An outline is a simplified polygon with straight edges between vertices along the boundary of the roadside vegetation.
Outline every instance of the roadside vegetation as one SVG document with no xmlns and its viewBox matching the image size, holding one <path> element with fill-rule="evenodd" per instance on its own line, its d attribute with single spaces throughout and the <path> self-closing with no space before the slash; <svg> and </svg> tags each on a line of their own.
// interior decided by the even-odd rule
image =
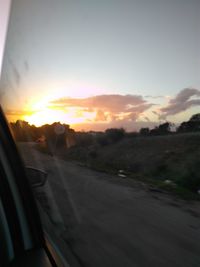
<svg viewBox="0 0 200 267">
<path fill-rule="evenodd" d="M 122 171 L 125 176 L 151 184 L 165 190 L 177 193 L 183 197 L 198 198 L 198 191 L 200 188 L 200 133 L 185 133 L 175 135 L 155 136 L 141 137 L 143 136 L 129 137 L 125 137 L 116 143 L 111 143 L 108 145 L 100 145 L 95 142 L 89 146 L 76 146 L 71 148 L 64 153 L 63 157 L 68 160 L 77 160 L 83 163 L 84 165 L 97 170 L 107 172 L 118 175 L 120 170 Z"/>
<path fill-rule="evenodd" d="M 118 129 L 114 128 L 108 129 L 104 132 L 76 132 L 67 125 L 64 125 L 65 131 L 63 135 L 55 136 L 54 127 L 60 123 L 55 123 L 51 125 L 46 125 L 39 128 L 29 125 L 25 122 L 17 123 L 11 125 L 14 135 L 18 137 L 17 140 L 22 141 L 38 140 L 37 146 L 40 151 L 51 154 L 55 153 L 66 160 L 75 160 L 88 167 L 97 170 L 117 175 L 123 178 L 129 178 L 146 183 L 161 190 L 175 193 L 184 198 L 191 199 L 200 199 L 200 114 L 194 114 L 188 122 L 183 122 L 176 130 L 172 132 L 173 125 L 168 122 L 161 124 L 153 129 L 143 128 L 138 132 L 127 133 L 123 128 Z M 42 135 L 46 141 L 39 141 Z"/>
</svg>

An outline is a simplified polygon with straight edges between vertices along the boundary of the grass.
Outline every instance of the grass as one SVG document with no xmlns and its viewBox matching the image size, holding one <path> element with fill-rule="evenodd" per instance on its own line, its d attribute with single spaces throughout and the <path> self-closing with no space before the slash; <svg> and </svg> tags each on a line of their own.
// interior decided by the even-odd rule
<svg viewBox="0 0 200 267">
<path fill-rule="evenodd" d="M 105 146 L 94 144 L 90 146 L 74 146 L 62 153 L 62 157 L 66 160 L 75 160 L 80 162 L 84 165 L 95 170 L 112 174 L 117 174 L 120 169 L 125 171 L 128 177 L 154 186 L 160 189 L 177 195 L 185 199 L 198 199 L 200 198 L 197 192 L 200 187 L 200 133 L 189 133 L 187 134 L 182 134 L 162 136 L 140 137 L 125 138 L 119 142 Z M 49 153 L 48 149 L 37 146 L 39 150 L 44 153 Z M 172 183 L 166 183 L 166 179 L 172 181 Z"/>
<path fill-rule="evenodd" d="M 153 179 L 152 184 L 153 184 L 158 188 L 165 191 L 166 192 L 174 194 L 185 200 L 200 200 L 200 195 L 197 194 L 191 191 L 184 187 L 180 186 L 176 184 L 172 186 L 172 185 L 166 183 L 161 181 L 157 182 L 154 180 Z"/>
<path fill-rule="evenodd" d="M 35 147 L 39 152 L 46 154 L 50 154 L 50 152 L 46 145 L 42 144 L 36 144 Z"/>
</svg>

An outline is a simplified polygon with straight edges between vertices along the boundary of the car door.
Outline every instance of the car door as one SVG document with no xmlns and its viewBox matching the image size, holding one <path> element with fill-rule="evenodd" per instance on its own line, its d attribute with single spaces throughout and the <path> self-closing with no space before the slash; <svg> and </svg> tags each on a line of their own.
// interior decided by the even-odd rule
<svg viewBox="0 0 200 267">
<path fill-rule="evenodd" d="M 6 266 L 10 264 L 14 266 L 69 266 L 66 262 L 62 261 L 50 243 L 42 228 L 39 216 L 38 209 L 33 196 L 33 192 L 27 178 L 23 162 L 20 157 L 3 113 L 2 109 L 0 109 L 0 188 L 0 233 L 2 245 L 0 258 L 1 266 Z"/>
</svg>

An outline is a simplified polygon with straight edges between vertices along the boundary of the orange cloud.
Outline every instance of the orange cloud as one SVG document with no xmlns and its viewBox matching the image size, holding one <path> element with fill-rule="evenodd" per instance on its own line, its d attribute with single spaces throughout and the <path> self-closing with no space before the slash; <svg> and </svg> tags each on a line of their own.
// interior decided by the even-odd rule
<svg viewBox="0 0 200 267">
<path fill-rule="evenodd" d="M 25 116 L 29 115 L 28 116 L 33 114 L 34 112 L 35 111 L 21 110 L 13 110 L 9 109 L 5 111 L 5 114 L 8 116 L 12 116 L 21 117 Z"/>
<path fill-rule="evenodd" d="M 22 119 L 27 120 L 30 124 L 34 124 L 38 126 L 47 123 L 53 123 L 54 121 L 58 121 L 69 124 L 76 129 L 86 129 L 90 126 L 90 130 L 95 129 L 103 128 L 104 130 L 108 127 L 124 127 L 128 129 L 132 124 L 132 127 L 141 115 L 144 117 L 144 112 L 153 106 L 153 104 L 148 102 L 138 95 L 121 95 L 113 94 L 111 95 L 101 95 L 85 98 L 65 98 L 54 100 L 49 102 L 38 110 L 27 111 L 15 110 L 8 110 L 6 113 L 11 120 L 18 119 Z"/>
<path fill-rule="evenodd" d="M 71 107 L 75 107 L 79 110 L 86 110 L 89 112 L 96 112 L 96 117 L 94 118 L 94 122 L 102 121 L 103 122 L 109 122 L 118 120 L 122 121 L 123 120 L 130 120 L 135 121 L 140 115 L 142 113 L 151 107 L 154 104 L 148 103 L 144 100 L 142 96 L 138 95 L 125 95 L 113 94 L 111 95 L 101 95 L 85 98 L 63 98 L 55 100 L 50 102 L 50 107 L 53 109 L 66 109 Z"/>
</svg>

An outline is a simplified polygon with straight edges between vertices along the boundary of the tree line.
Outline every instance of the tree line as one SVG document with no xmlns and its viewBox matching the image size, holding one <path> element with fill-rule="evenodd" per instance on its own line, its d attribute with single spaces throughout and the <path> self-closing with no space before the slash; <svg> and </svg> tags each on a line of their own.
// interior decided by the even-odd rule
<svg viewBox="0 0 200 267">
<path fill-rule="evenodd" d="M 194 115 L 187 121 L 182 122 L 173 132 L 172 129 L 175 125 L 169 122 L 165 122 L 157 126 L 152 129 L 147 128 L 142 128 L 137 132 L 132 132 L 130 133 L 126 132 L 124 128 L 110 128 L 105 130 L 105 132 L 76 132 L 67 124 L 61 124 L 60 122 L 56 122 L 50 125 L 46 124 L 39 127 L 34 126 L 29 124 L 28 122 L 19 120 L 14 123 L 10 123 L 12 133 L 13 133 L 15 140 L 23 142 L 32 141 L 36 141 L 40 142 L 42 136 L 45 141 L 48 147 L 53 150 L 55 146 L 58 147 L 66 148 L 73 144 L 73 145 L 84 146 L 89 146 L 95 142 L 102 146 L 111 144 L 121 141 L 124 137 L 147 136 L 162 135 L 183 133 L 192 132 L 200 132 L 200 113 Z M 56 128 L 62 129 L 61 133 L 56 133 Z"/>
<path fill-rule="evenodd" d="M 192 132 L 196 132 L 200 131 L 200 113 L 196 113 L 198 114 L 195 114 L 187 121 L 182 122 L 176 129 L 175 131 L 172 131 L 172 127 L 174 127 L 174 124 L 169 122 L 166 122 L 161 124 L 150 130 L 149 128 L 141 128 L 139 132 L 141 136 L 142 135 L 163 135 L 172 133 L 181 133 Z"/>
</svg>

